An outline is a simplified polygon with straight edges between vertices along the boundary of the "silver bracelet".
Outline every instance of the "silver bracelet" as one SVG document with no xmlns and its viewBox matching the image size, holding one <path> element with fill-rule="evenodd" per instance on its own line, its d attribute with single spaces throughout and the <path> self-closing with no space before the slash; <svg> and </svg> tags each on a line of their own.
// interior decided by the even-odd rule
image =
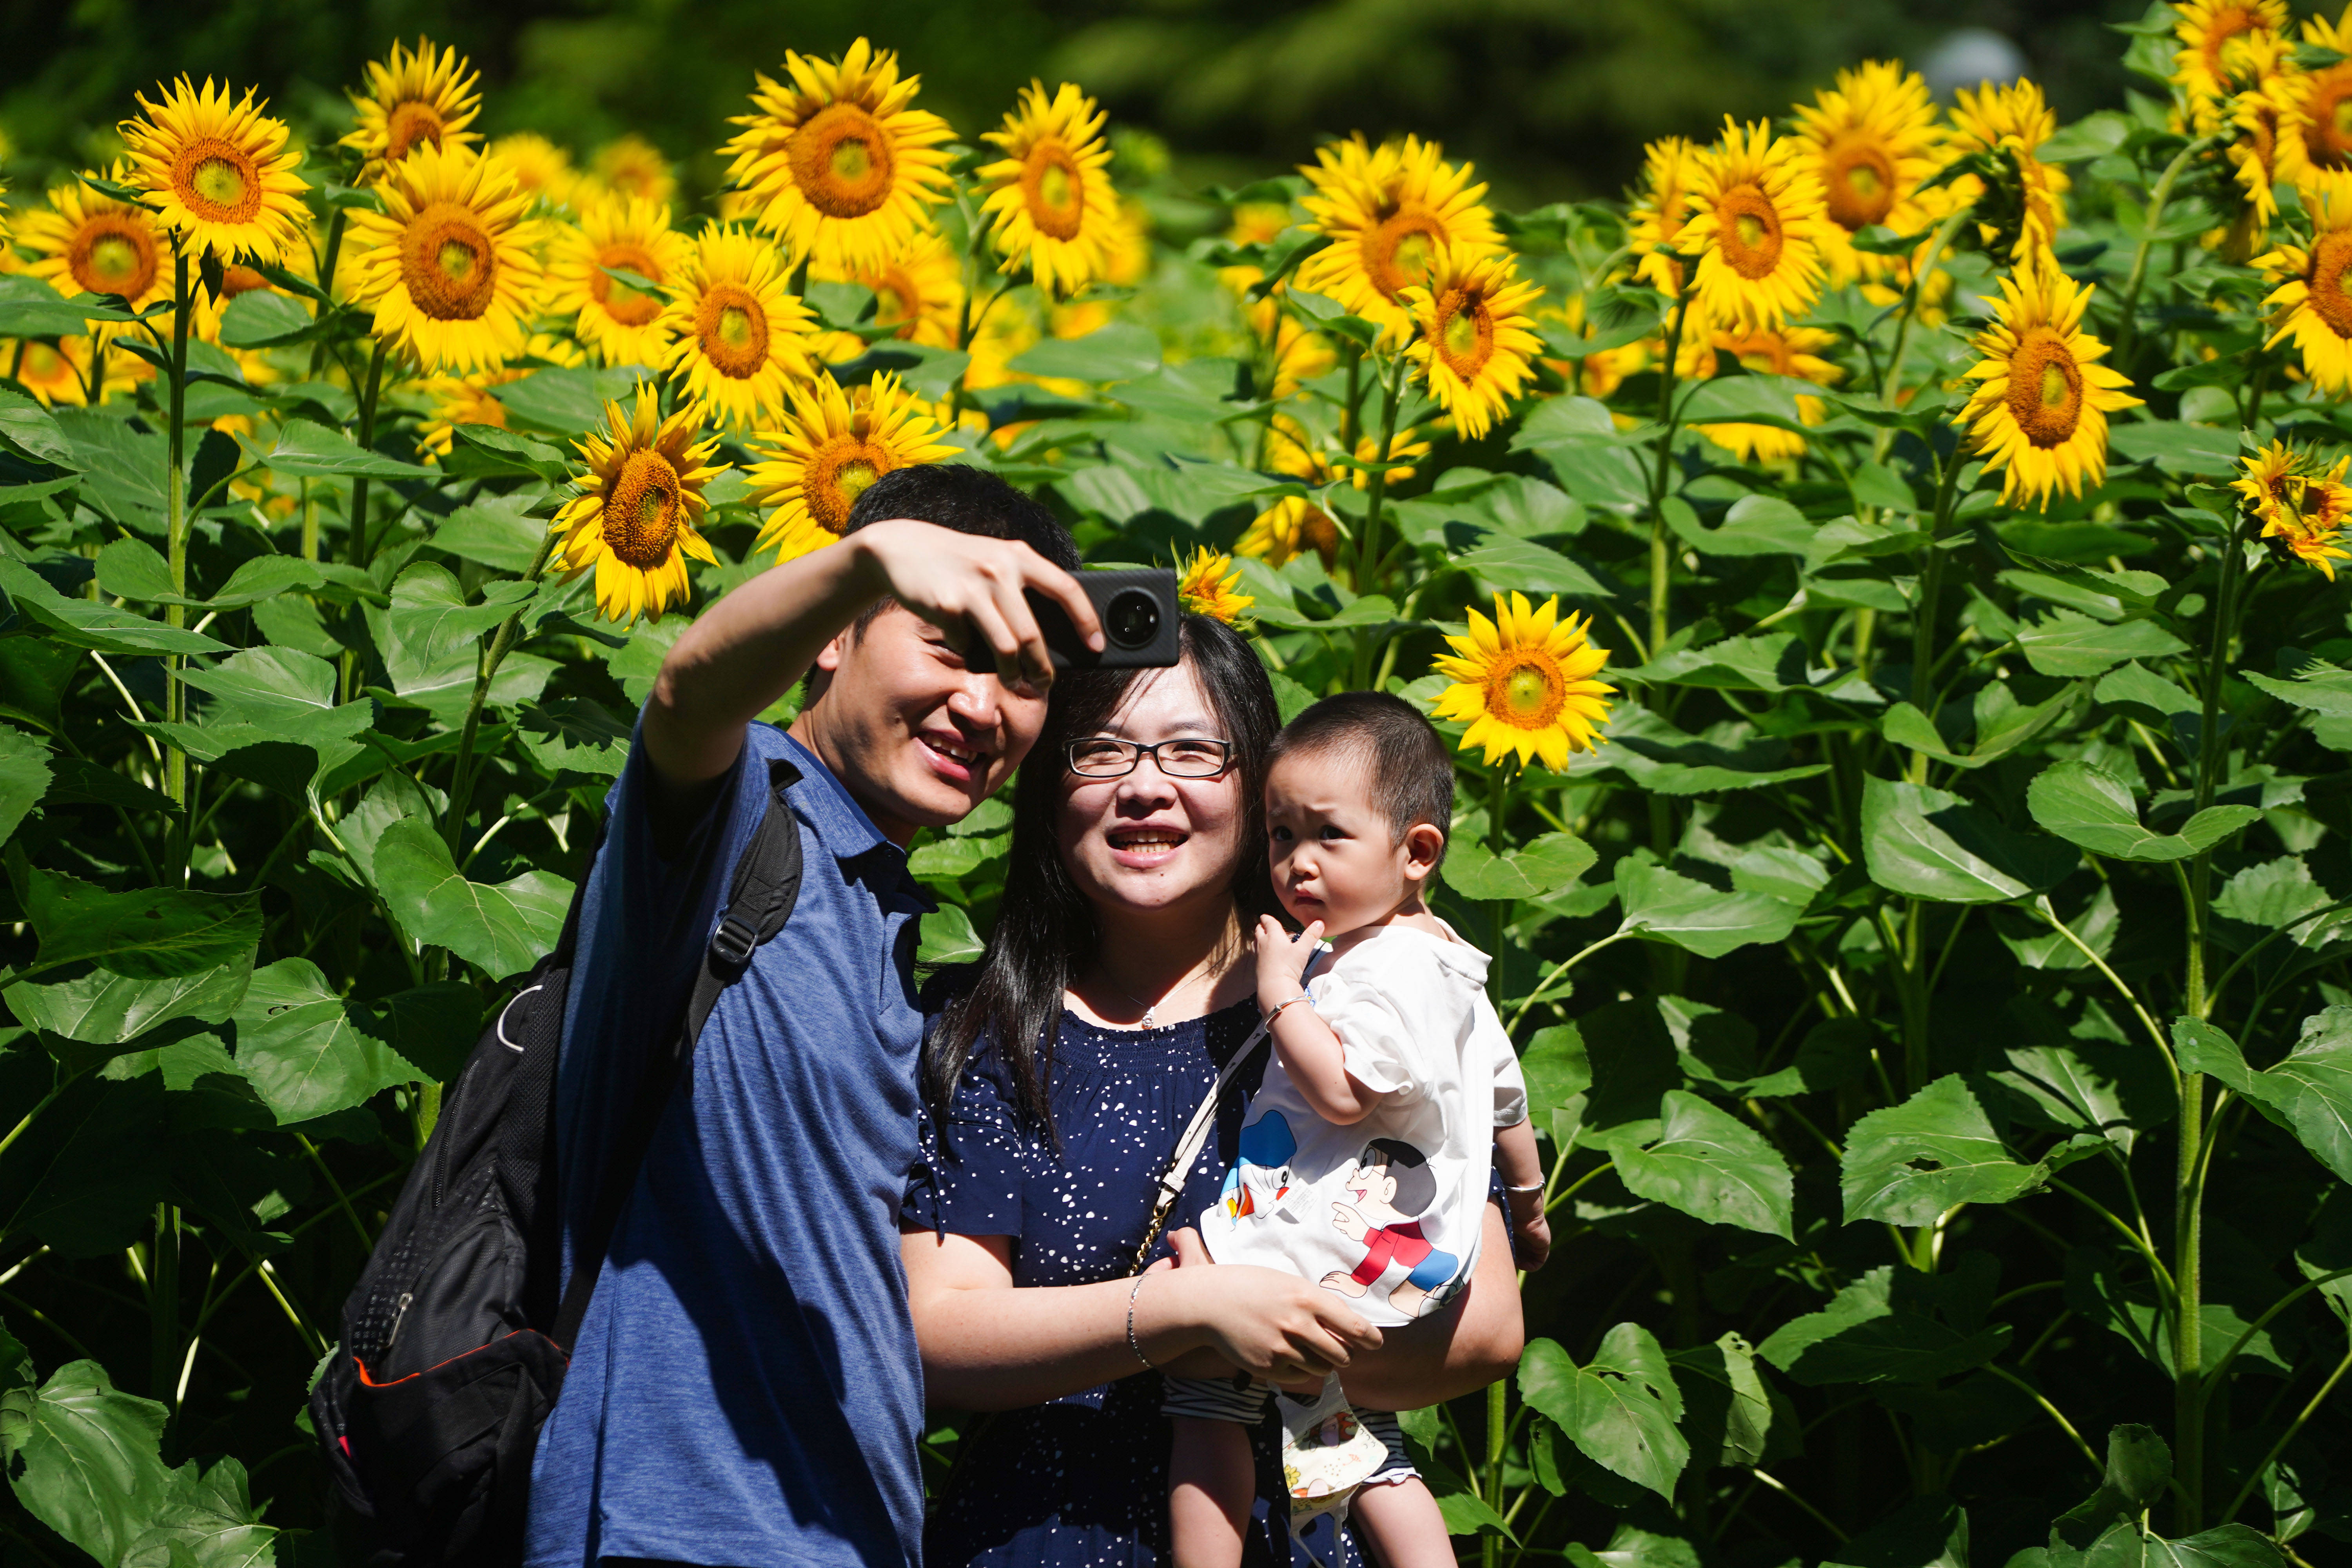
<svg viewBox="0 0 2352 1568">
<path fill-rule="evenodd" d="M 1128 1343 L 1146 1370 L 1158 1370 L 1142 1350 L 1136 1333 L 1135 1320 L 1137 1299 L 1146 1275 L 1139 1273 L 1131 1289 L 1128 1306 L 1126 1329 Z"/>
<path fill-rule="evenodd" d="M 1312 999 L 1309 994 L 1302 991 L 1299 994 L 1282 1003 L 1266 1014 L 1264 1022 L 1269 1029 L 1281 1012 L 1290 1006 L 1298 1003 L 1305 1002 L 1312 1005 Z"/>
<path fill-rule="evenodd" d="M 1503 1189 L 1507 1193 L 1529 1194 L 1544 1192 L 1546 1184 L 1538 1183 L 1530 1185 L 1517 1186 L 1506 1184 Z"/>
</svg>

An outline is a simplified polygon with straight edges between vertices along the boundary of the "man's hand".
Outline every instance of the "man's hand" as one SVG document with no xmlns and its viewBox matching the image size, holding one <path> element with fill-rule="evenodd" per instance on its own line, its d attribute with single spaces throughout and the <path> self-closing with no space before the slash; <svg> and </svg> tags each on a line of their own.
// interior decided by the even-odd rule
<svg viewBox="0 0 2352 1568">
<path fill-rule="evenodd" d="M 1261 1011 L 1268 1013 L 1304 992 L 1303 973 L 1321 940 L 1323 922 L 1312 922 L 1295 940 L 1272 915 L 1262 915 L 1255 934 L 1256 988 Z"/>
<path fill-rule="evenodd" d="M 1025 543 L 965 534 L 907 519 L 871 523 L 845 542 L 863 550 L 870 571 L 879 575 L 882 592 L 962 643 L 969 625 L 977 628 L 987 647 L 969 650 L 972 659 L 992 655 L 1000 679 L 1010 686 L 1025 679 L 1044 690 L 1054 678 L 1050 654 L 1024 591 L 1034 588 L 1060 605 L 1089 647 L 1099 652 L 1105 643 L 1093 605 L 1074 577 L 1044 559 Z"/>
</svg>

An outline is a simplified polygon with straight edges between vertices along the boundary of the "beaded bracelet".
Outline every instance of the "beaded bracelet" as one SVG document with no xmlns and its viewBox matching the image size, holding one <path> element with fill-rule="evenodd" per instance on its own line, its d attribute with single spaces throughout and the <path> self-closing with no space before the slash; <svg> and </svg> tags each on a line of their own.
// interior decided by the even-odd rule
<svg viewBox="0 0 2352 1568">
<path fill-rule="evenodd" d="M 1126 1329 L 1128 1342 L 1139 1360 L 1147 1370 L 1158 1370 L 1144 1352 L 1137 1337 L 1135 1326 L 1136 1305 L 1141 1284 L 1147 1276 L 1139 1274 L 1131 1289 L 1128 1306 Z"/>
</svg>

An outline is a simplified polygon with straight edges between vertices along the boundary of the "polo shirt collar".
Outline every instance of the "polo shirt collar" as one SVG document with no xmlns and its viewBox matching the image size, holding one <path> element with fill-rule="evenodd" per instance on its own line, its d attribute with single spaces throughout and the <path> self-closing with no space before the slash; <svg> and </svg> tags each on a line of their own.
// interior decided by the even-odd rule
<svg viewBox="0 0 2352 1568">
<path fill-rule="evenodd" d="M 887 839 L 822 759 L 788 732 L 782 733 L 789 760 L 800 770 L 802 779 L 794 793 L 795 801 L 807 814 L 826 848 L 839 860 L 854 859 L 883 846 L 892 849 L 903 863 L 904 852 Z"/>
</svg>

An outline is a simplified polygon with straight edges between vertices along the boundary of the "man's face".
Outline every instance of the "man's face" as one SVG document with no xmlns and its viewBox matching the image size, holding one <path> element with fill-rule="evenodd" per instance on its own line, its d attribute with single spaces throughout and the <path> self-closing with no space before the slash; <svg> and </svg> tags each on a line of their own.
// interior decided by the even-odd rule
<svg viewBox="0 0 2352 1568">
<path fill-rule="evenodd" d="M 815 663 L 828 679 L 821 694 L 793 724 L 793 732 L 824 758 L 887 837 L 903 845 L 922 826 L 943 826 L 961 819 L 1008 778 L 1034 742 L 1044 721 L 1045 698 L 1025 683 L 1007 689 L 992 669 L 971 669 L 936 627 L 894 605 L 860 631 L 853 627 L 826 646 Z"/>
</svg>

